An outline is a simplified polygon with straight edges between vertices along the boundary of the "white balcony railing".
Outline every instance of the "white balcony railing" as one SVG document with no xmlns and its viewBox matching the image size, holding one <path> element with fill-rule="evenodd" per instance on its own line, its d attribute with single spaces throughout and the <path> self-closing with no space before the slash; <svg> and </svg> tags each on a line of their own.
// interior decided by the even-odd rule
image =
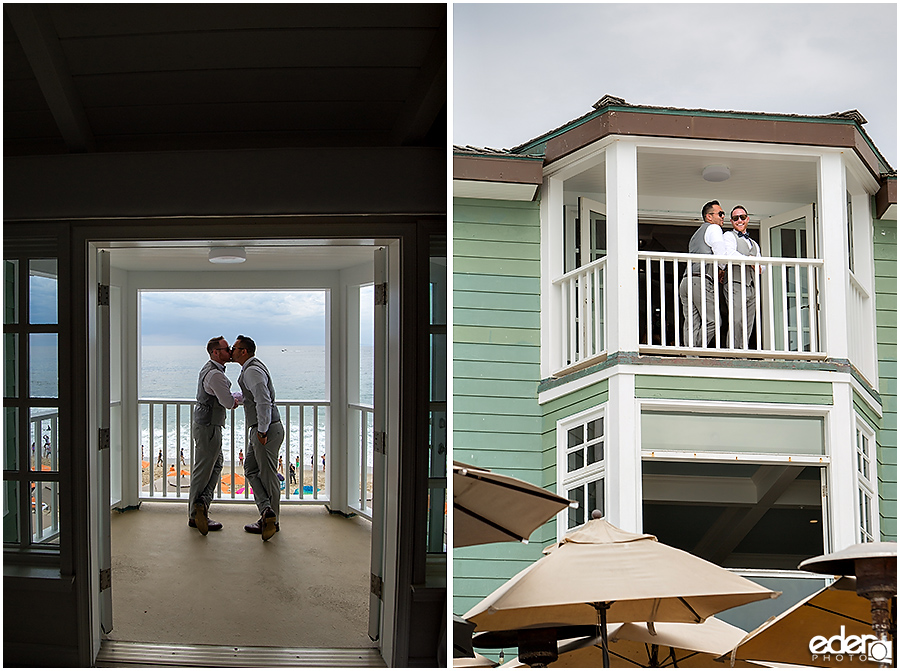
<svg viewBox="0 0 900 671">
<path fill-rule="evenodd" d="M 374 429 L 374 409 L 372 405 L 356 404 L 348 404 L 349 450 L 349 480 L 352 489 L 348 493 L 351 507 L 360 514 L 371 519 L 372 511 L 372 501 L 374 488 L 373 471 Z"/>
<path fill-rule="evenodd" d="M 560 341 L 562 349 L 560 360 L 562 369 L 571 368 L 600 357 L 606 350 L 606 319 L 605 315 L 606 259 L 605 257 L 569 272 L 552 282 L 561 300 L 562 314 L 561 320 L 563 331 Z"/>
<path fill-rule="evenodd" d="M 670 351 L 735 356 L 760 356 L 768 358 L 822 358 L 824 354 L 819 345 L 822 329 L 817 298 L 824 262 L 816 259 L 792 259 L 768 257 L 735 257 L 647 252 L 639 252 L 639 266 L 642 271 L 640 292 L 643 312 L 640 347 L 642 351 Z M 714 316 L 700 314 L 701 345 L 687 342 L 683 335 L 685 321 L 689 335 L 695 327 L 693 310 L 683 310 L 679 290 L 681 279 L 688 271 L 706 274 L 711 263 L 724 268 L 724 283 L 717 282 L 714 294 Z M 748 307 L 747 284 L 739 281 L 740 276 L 756 277 L 756 304 Z M 730 326 L 735 315 L 740 318 L 741 332 L 737 333 Z M 726 298 L 726 292 L 736 285 L 738 294 L 733 302 Z M 706 333 L 705 321 L 714 322 L 720 326 L 711 333 Z M 754 325 L 752 332 L 747 330 L 751 321 Z"/>
<path fill-rule="evenodd" d="M 606 351 L 606 325 L 611 318 L 639 319 L 639 351 L 649 353 L 730 356 L 752 356 L 756 358 L 824 358 L 825 354 L 820 345 L 823 325 L 818 307 L 818 292 L 822 284 L 823 261 L 816 259 L 796 259 L 765 257 L 736 257 L 648 252 L 638 252 L 639 280 L 635 304 L 620 304 L 630 314 L 606 315 L 606 258 L 564 274 L 552 283 L 561 307 L 561 325 L 556 370 L 558 374 L 601 360 Z M 700 314 L 701 345 L 684 338 L 685 321 L 688 334 L 693 332 L 694 311 L 683 309 L 678 287 L 690 264 L 692 271 L 706 272 L 712 263 L 724 268 L 724 285 L 717 282 L 712 315 Z M 748 305 L 745 287 L 737 283 L 739 294 L 733 305 L 726 297 L 725 288 L 747 273 L 756 273 L 756 305 Z M 741 333 L 732 333 L 732 310 L 740 310 Z M 719 325 L 705 334 L 707 321 Z"/>
<path fill-rule="evenodd" d="M 188 500 L 190 475 L 193 458 L 190 428 L 194 401 L 185 399 L 143 399 L 138 401 L 141 447 L 141 499 L 171 498 Z M 277 404 L 286 435 L 279 454 L 279 472 L 283 477 L 281 502 L 327 503 L 329 499 L 327 470 L 329 461 L 329 403 L 324 401 L 285 401 Z M 249 484 L 244 478 L 243 461 L 247 448 L 247 431 L 242 410 L 232 410 L 227 413 L 223 434 L 224 468 L 214 496 L 215 501 L 253 501 Z"/>
<path fill-rule="evenodd" d="M 848 313 L 848 335 L 849 359 L 869 381 L 877 381 L 877 376 L 874 352 L 874 341 L 871 318 L 870 295 L 851 272 L 849 276 Z"/>
</svg>

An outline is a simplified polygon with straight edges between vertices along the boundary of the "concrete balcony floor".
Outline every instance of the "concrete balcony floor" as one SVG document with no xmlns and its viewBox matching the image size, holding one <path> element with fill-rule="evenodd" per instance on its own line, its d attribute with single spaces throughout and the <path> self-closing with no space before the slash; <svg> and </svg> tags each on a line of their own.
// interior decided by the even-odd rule
<svg viewBox="0 0 900 671">
<path fill-rule="evenodd" d="M 187 526 L 187 503 L 144 502 L 138 510 L 111 513 L 113 629 L 106 637 L 98 664 L 105 666 L 129 665 L 121 653 L 127 641 L 146 651 L 167 649 L 146 644 L 167 644 L 168 656 L 155 663 L 184 666 L 188 656 L 225 650 L 234 658 L 234 647 L 257 655 L 265 649 L 274 665 L 278 650 L 294 659 L 293 666 L 304 665 L 296 653 L 332 650 L 346 655 L 351 649 L 370 656 L 376 646 L 367 636 L 371 523 L 361 518 L 332 515 L 322 506 L 281 506 L 280 532 L 267 542 L 243 530 L 243 525 L 259 518 L 254 504 L 213 504 L 209 515 L 225 527 L 205 537 Z M 314 666 L 322 666 L 327 654 L 306 655 L 321 662 Z M 177 659 L 170 656 L 180 648 L 191 654 Z M 243 665 L 214 663 L 211 655 L 203 665 Z M 154 663 L 144 656 L 143 665 Z"/>
</svg>

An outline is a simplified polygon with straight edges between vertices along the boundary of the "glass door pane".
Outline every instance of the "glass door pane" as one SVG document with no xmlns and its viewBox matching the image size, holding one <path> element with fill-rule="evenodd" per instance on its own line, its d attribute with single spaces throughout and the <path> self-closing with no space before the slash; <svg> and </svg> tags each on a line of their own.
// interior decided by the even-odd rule
<svg viewBox="0 0 900 671">
<path fill-rule="evenodd" d="M 793 351 L 811 351 L 811 311 L 817 309 L 816 301 L 810 299 L 815 297 L 815 287 L 809 287 L 809 277 L 805 267 L 798 268 L 789 266 L 773 266 L 768 279 L 773 285 L 772 299 L 774 303 L 771 312 L 774 322 L 774 343 L 769 344 L 770 349 Z M 768 219 L 763 225 L 763 255 L 791 259 L 813 258 L 813 209 L 812 205 Z M 768 301 L 768 294 L 764 291 L 763 300 Z"/>
</svg>

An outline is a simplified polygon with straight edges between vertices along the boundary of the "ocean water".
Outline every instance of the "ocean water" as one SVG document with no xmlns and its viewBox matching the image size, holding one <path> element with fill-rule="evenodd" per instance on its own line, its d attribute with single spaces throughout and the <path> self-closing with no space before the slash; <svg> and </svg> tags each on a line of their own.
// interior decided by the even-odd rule
<svg viewBox="0 0 900 671">
<path fill-rule="evenodd" d="M 275 389 L 277 402 L 300 401 L 326 401 L 330 399 L 324 346 L 259 346 L 256 355 L 269 369 Z M 204 346 L 144 346 L 141 351 L 139 394 L 140 399 L 191 400 L 195 398 L 199 371 L 208 359 Z M 312 407 L 307 407 L 301 422 L 298 410 L 294 409 L 290 417 L 283 417 L 284 424 L 290 428 L 288 460 L 294 463 L 302 438 L 304 449 L 303 459 L 307 469 L 314 459 L 321 470 L 323 455 L 327 455 L 328 446 L 327 435 L 330 419 L 327 408 L 320 408 L 318 418 L 314 416 Z M 184 410 L 180 426 L 173 405 L 168 408 L 165 431 L 163 427 L 162 407 L 157 406 L 154 418 L 153 454 L 155 459 L 165 440 L 166 463 L 170 465 L 181 450 L 187 459 L 190 452 L 190 436 L 189 417 Z M 373 403 L 373 347 L 362 347 L 360 354 L 360 397 L 362 404 Z M 148 459 L 150 441 L 148 407 L 142 406 L 139 419 L 143 459 Z M 244 447 L 243 410 L 235 410 L 235 454 Z M 225 371 L 232 384 L 232 392 L 240 391 L 237 381 L 241 369 L 237 363 L 228 363 Z M 230 425 L 223 432 L 223 450 L 226 462 L 231 460 L 232 449 Z"/>
<path fill-rule="evenodd" d="M 256 355 L 270 370 L 278 401 L 316 400 L 329 400 L 325 347 L 320 346 L 259 346 Z M 168 399 L 194 399 L 196 395 L 198 372 L 209 358 L 203 346 L 143 346 L 141 352 L 141 372 L 139 390 L 139 398 Z M 371 404 L 373 399 L 373 347 L 362 347 L 360 355 L 360 398 L 363 403 Z M 226 374 L 232 382 L 232 391 L 239 391 L 237 380 L 240 373 L 240 365 L 230 362 L 226 367 Z"/>
</svg>

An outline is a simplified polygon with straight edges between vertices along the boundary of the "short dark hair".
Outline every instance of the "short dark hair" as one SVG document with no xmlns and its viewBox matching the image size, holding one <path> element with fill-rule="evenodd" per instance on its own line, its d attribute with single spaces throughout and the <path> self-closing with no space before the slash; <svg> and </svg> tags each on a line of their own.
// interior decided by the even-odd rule
<svg viewBox="0 0 900 671">
<path fill-rule="evenodd" d="M 749 211 L 744 206 L 740 205 L 737 205 L 733 207 L 731 211 L 731 215 L 733 216 L 735 210 L 740 209 L 745 210 L 743 211 L 749 215 Z"/>
<path fill-rule="evenodd" d="M 713 206 L 718 205 L 721 207 L 718 201 L 714 200 L 706 203 L 703 207 L 701 211 L 701 215 L 703 220 L 705 221 L 705 217 L 707 213 L 711 210 Z"/>
<path fill-rule="evenodd" d="M 219 345 L 220 341 L 224 339 L 224 336 L 219 336 L 209 340 L 206 347 L 208 354 L 212 355 L 212 353 Z"/>
<path fill-rule="evenodd" d="M 235 341 L 235 347 L 239 341 L 241 343 L 239 348 L 245 348 L 251 356 L 255 355 L 256 345 L 254 341 L 249 337 L 241 335 L 238 335 Z"/>
</svg>

